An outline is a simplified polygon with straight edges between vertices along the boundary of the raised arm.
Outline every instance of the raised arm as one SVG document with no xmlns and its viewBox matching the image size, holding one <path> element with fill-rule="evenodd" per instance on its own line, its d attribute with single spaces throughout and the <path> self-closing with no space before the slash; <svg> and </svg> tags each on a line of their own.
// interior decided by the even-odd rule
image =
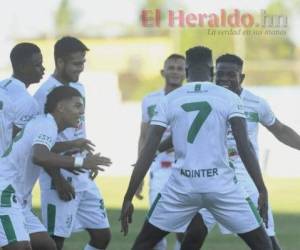
<svg viewBox="0 0 300 250">
<path fill-rule="evenodd" d="M 128 188 L 126 193 L 124 197 L 122 209 L 120 218 L 122 226 L 122 230 L 126 236 L 128 230 L 128 223 L 130 223 L 133 210 L 132 201 L 134 195 L 139 186 L 146 174 L 153 160 L 158 146 L 160 142 L 162 136 L 166 128 L 161 126 L 155 125 L 151 125 L 148 130 L 146 139 L 145 144 L 140 153 L 135 167 L 132 173 Z"/>
<path fill-rule="evenodd" d="M 111 164 L 110 158 L 102 157 L 101 158 L 100 154 L 91 155 L 91 154 L 85 157 L 77 156 L 79 157 L 65 156 L 51 152 L 45 145 L 39 144 L 35 144 L 33 147 L 32 162 L 42 167 L 51 168 L 58 168 L 73 169 L 80 168 L 103 171 L 104 169 L 98 166 L 100 165 L 107 166 Z"/>
<path fill-rule="evenodd" d="M 288 126 L 284 124 L 277 119 L 276 119 L 273 125 L 265 127 L 281 142 L 293 148 L 300 150 L 300 135 L 291 128 Z"/>
<path fill-rule="evenodd" d="M 82 151 L 86 150 L 89 152 L 93 152 L 95 144 L 93 144 L 90 140 L 83 138 L 73 140 L 60 142 L 56 142 L 51 151 L 56 153 L 60 153 L 72 150 L 76 151 Z"/>
<path fill-rule="evenodd" d="M 260 213 L 267 226 L 268 197 L 267 190 L 263 180 L 260 168 L 259 163 L 254 150 L 249 140 L 246 128 L 246 122 L 244 118 L 236 117 L 232 117 L 230 121 L 232 132 L 235 139 L 238 151 L 241 158 L 249 174 L 253 180 L 258 190 L 260 195 L 259 202 L 259 207 Z"/>
</svg>

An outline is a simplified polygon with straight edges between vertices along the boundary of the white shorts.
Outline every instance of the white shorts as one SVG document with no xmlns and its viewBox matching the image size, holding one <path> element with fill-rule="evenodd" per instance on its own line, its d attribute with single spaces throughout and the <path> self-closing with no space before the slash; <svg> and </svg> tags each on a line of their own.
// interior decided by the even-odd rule
<svg viewBox="0 0 300 250">
<path fill-rule="evenodd" d="M 94 188 L 80 192 L 76 192 L 75 199 L 67 202 L 64 201 L 59 198 L 56 190 L 42 190 L 42 220 L 47 229 L 49 234 L 66 238 L 70 236 L 73 231 L 77 231 L 85 229 L 100 229 L 109 228 L 108 218 L 102 197 L 95 183 Z"/>
<path fill-rule="evenodd" d="M 261 225 L 261 219 L 257 210 L 250 206 L 242 189 L 236 184 L 233 189 L 227 192 L 193 193 L 178 193 L 175 187 L 167 183 L 160 194 L 159 193 L 151 208 L 148 215 L 148 219 L 150 223 L 164 231 L 183 233 L 186 231 L 187 227 L 192 219 L 201 208 L 207 208 L 219 222 L 227 227 L 231 231 L 237 233 L 243 233 L 251 231 L 257 228 Z"/>
<path fill-rule="evenodd" d="M 232 232 L 224 226 L 222 224 L 218 223 L 217 222 L 213 215 L 206 209 L 201 209 L 199 212 L 202 216 L 205 224 L 209 232 L 213 229 L 216 224 L 217 224 L 222 234 L 232 234 Z M 275 236 L 275 229 L 273 216 L 271 207 L 269 205 L 268 214 L 268 228 L 266 228 L 266 233 L 267 231 L 268 236 Z M 250 196 L 251 201 L 256 208 L 258 205 L 258 198 L 259 194 L 257 193 L 255 193 Z"/>
<path fill-rule="evenodd" d="M 39 232 L 47 232 L 46 228 L 45 227 L 41 222 L 39 218 L 34 214 L 30 208 L 31 207 L 26 207 L 22 209 L 23 215 L 25 219 L 25 227 L 29 235 L 30 234 L 31 234 Z"/>
<path fill-rule="evenodd" d="M 167 182 L 170 177 L 172 173 L 172 167 L 173 161 L 169 160 L 161 161 L 156 160 L 152 162 L 149 173 L 150 174 L 149 187 L 149 200 L 151 205 L 155 199 L 157 195 L 162 189 Z"/>
<path fill-rule="evenodd" d="M 29 234 L 28 234 L 26 229 L 25 228 L 25 221 L 24 217 L 20 208 L 15 208 L 11 207 L 7 208 L 1 207 L 0 210 L 0 247 L 2 247 L 15 242 L 22 241 L 30 241 Z"/>
</svg>

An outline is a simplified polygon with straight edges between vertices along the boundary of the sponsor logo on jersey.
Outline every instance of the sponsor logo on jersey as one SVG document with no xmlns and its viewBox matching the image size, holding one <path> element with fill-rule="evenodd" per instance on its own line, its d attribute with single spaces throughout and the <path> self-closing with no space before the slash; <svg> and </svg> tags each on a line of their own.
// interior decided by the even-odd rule
<svg viewBox="0 0 300 250">
<path fill-rule="evenodd" d="M 185 169 L 181 169 L 180 174 L 186 177 L 191 178 L 206 178 L 213 177 L 218 175 L 218 169 L 216 168 L 212 168 L 210 169 L 191 169 L 193 170 Z"/>
<path fill-rule="evenodd" d="M 247 121 L 252 122 L 259 122 L 259 117 L 258 113 L 254 112 L 245 112 L 246 117 Z"/>
<path fill-rule="evenodd" d="M 157 113 L 155 109 L 156 109 L 156 105 L 152 105 L 148 107 L 147 110 L 148 115 L 151 120 L 155 114 L 156 116 L 156 112 Z"/>
<path fill-rule="evenodd" d="M 172 162 L 170 161 L 162 161 L 160 162 L 161 168 L 170 168 L 172 166 Z"/>
</svg>

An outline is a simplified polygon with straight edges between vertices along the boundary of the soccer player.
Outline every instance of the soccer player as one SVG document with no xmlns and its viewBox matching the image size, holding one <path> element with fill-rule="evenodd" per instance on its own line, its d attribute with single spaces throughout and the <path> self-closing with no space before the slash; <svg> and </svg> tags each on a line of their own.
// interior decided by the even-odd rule
<svg viewBox="0 0 300 250">
<path fill-rule="evenodd" d="M 2 155 L 4 151 L 10 143 L 12 139 L 13 125 L 15 112 L 13 103 L 10 99 L 5 90 L 1 89 L 0 90 L 0 139 L 1 137 L 0 144 L 0 155 Z"/>
<path fill-rule="evenodd" d="M 0 86 L 1 88 L 13 103 L 13 108 L 8 116 L 4 117 L 7 122 L 11 122 L 13 132 L 12 136 L 15 137 L 18 132 L 25 126 L 27 122 L 38 114 L 39 110 L 37 102 L 29 93 L 27 89 L 31 84 L 39 82 L 44 74 L 43 59 L 39 47 L 32 43 L 19 43 L 11 51 L 10 56 L 13 72 L 12 77 L 11 77 L 0 82 Z M 27 197 L 28 199 L 21 204 L 22 206 L 23 214 L 25 218 L 25 227 L 30 236 L 31 245 L 33 249 L 52 249 L 53 241 L 49 237 L 45 228 L 43 225 L 31 211 L 31 197 Z M 1 138 L 1 142 L 6 149 L 8 147 L 12 139 L 7 136 Z M 32 176 L 37 176 L 40 170 L 38 167 L 32 174 Z M 11 134 L 9 131 L 9 137 Z"/>
<path fill-rule="evenodd" d="M 10 54 L 10 58 L 12 66 L 13 72 L 11 77 L 0 82 L 0 87 L 5 90 L 6 93 L 14 103 L 15 113 L 15 119 L 13 131 L 13 137 L 17 134 L 31 118 L 37 115 L 39 111 L 38 105 L 34 98 L 30 95 L 27 89 L 32 83 L 37 83 L 41 80 L 44 73 L 43 60 L 41 52 L 38 46 L 34 44 L 30 43 L 18 43 L 12 50 Z"/>
<path fill-rule="evenodd" d="M 198 212 L 200 208 L 207 208 L 217 220 L 236 233 L 254 250 L 263 249 L 270 250 L 271 246 L 256 209 L 252 210 L 240 187 L 235 181 L 233 169 L 229 165 L 226 143 L 226 135 L 230 124 L 241 157 L 244 162 L 260 193 L 260 212 L 266 221 L 267 205 L 267 191 L 264 184 L 257 159 L 250 145 L 246 130 L 243 106 L 239 97 L 230 91 L 210 83 L 213 73 L 211 49 L 199 46 L 188 50 L 186 54 L 187 75 L 188 83 L 162 98 L 153 117 L 145 146 L 142 151 L 135 167 L 124 199 L 120 218 L 122 230 L 126 236 L 128 229 L 128 225 L 131 221 L 133 210 L 132 199 L 138 186 L 145 175 L 153 159 L 156 149 L 167 126 L 170 124 L 176 160 L 171 176 L 161 192 L 157 197 L 150 210 L 146 221 L 132 248 L 136 250 L 149 250 L 169 232 L 182 232 L 182 228 L 186 226 Z M 187 245 L 181 249 L 194 250 L 193 245 Z"/>
<path fill-rule="evenodd" d="M 148 128 L 150 126 L 150 122 L 155 113 L 155 108 L 161 98 L 169 93 L 175 89 L 181 86 L 185 78 L 185 60 L 184 56 L 177 54 L 172 54 L 165 60 L 163 69 L 161 70 L 161 74 L 165 81 L 165 85 L 163 90 L 153 92 L 144 97 L 142 104 L 142 120 L 141 127 L 138 150 L 140 152 L 144 145 Z M 153 204 L 155 198 L 162 188 L 168 179 L 171 172 L 171 168 L 174 163 L 174 150 L 157 154 L 150 168 L 150 175 L 149 192 L 150 204 Z M 157 250 L 164 250 L 167 248 L 167 244 L 166 239 L 164 239 L 156 245 L 154 249 Z M 167 128 L 162 138 L 162 140 L 170 136 L 170 128 Z M 141 189 L 136 196 L 141 197 L 140 195 Z"/>
<path fill-rule="evenodd" d="M 45 108 L 45 115 L 38 116 L 30 120 L 26 125 L 16 136 L 5 152 L 0 160 L 0 198 L 1 203 L 0 210 L 0 246 L 5 250 L 20 250 L 31 249 L 28 232 L 25 221 L 24 214 L 21 208 L 23 204 L 31 194 L 33 186 L 37 179 L 36 171 L 37 165 L 54 168 L 61 167 L 71 169 L 79 168 L 94 169 L 102 169 L 97 165 L 110 165 L 110 160 L 97 154 L 84 157 L 79 156 L 75 157 L 67 156 L 63 156 L 51 152 L 51 148 L 53 147 L 59 132 L 69 127 L 76 127 L 84 109 L 83 98 L 77 90 L 69 87 L 59 87 L 52 91 L 48 96 Z M 39 249 L 45 249 L 54 250 L 57 248 L 52 240 L 51 245 L 40 245 Z"/>
<path fill-rule="evenodd" d="M 257 155 L 259 154 L 257 138 L 258 134 L 259 123 L 265 127 L 281 142 L 291 147 L 300 150 L 300 136 L 292 129 L 278 120 L 265 100 L 242 87 L 242 83 L 245 77 L 243 73 L 243 60 L 236 55 L 226 54 L 219 57 L 216 62 L 216 84 L 224 87 L 230 90 L 240 96 L 243 102 L 244 106 L 247 124 L 247 129 L 249 137 Z M 243 187 L 253 202 L 257 205 L 259 194 L 242 161 L 237 150 L 235 141 L 232 134 L 232 131 L 229 131 L 228 138 L 228 151 L 230 159 L 235 169 L 236 176 L 239 182 Z M 274 221 L 271 209 L 269 206 L 268 217 L 268 226 L 266 229 L 268 235 L 272 241 L 273 249 L 277 250 L 281 249 L 275 235 Z M 215 224 L 215 219 L 205 210 L 200 212 L 209 231 L 212 229 Z M 228 233 L 227 230 L 220 226 L 223 232 Z M 190 225 L 190 234 L 192 229 Z M 196 236 L 196 227 L 194 230 Z"/>
<path fill-rule="evenodd" d="M 58 250 L 62 249 L 65 238 L 69 237 L 74 229 L 82 228 L 87 230 L 90 236 L 90 242 L 85 246 L 85 250 L 106 249 L 111 237 L 108 220 L 102 197 L 96 185 L 90 177 L 89 171 L 76 175 L 71 172 L 63 170 L 59 172 L 48 169 L 42 172 L 40 178 L 42 209 L 42 219 L 47 228 L 49 233 L 55 241 Z M 84 98 L 84 88 L 82 84 L 78 82 L 80 74 L 84 70 L 85 56 L 88 49 L 81 41 L 73 37 L 64 37 L 56 42 L 54 49 L 55 71 L 41 86 L 37 91 L 34 96 L 37 100 L 41 108 L 43 107 L 48 93 L 54 88 L 58 86 L 69 86 L 78 90 Z M 81 121 L 76 128 L 68 128 L 59 134 L 56 145 L 52 150 L 75 155 L 83 155 L 85 150 L 91 150 L 93 145 L 90 141 L 86 139 L 84 117 L 82 116 Z"/>
</svg>

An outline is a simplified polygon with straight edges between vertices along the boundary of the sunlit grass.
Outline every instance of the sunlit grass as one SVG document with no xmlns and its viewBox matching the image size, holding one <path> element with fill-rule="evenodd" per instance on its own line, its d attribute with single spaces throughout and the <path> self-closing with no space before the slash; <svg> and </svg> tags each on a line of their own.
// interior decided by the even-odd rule
<svg viewBox="0 0 300 250">
<path fill-rule="evenodd" d="M 266 182 L 269 189 L 270 202 L 274 211 L 275 215 L 276 231 L 283 249 L 288 250 L 295 250 L 300 249 L 299 231 L 300 219 L 300 197 L 299 193 L 300 187 L 300 179 L 282 179 L 266 178 Z M 145 184 L 144 197 L 143 201 L 134 200 L 135 209 L 134 221 L 130 228 L 129 234 L 125 239 L 120 232 L 120 226 L 118 220 L 123 197 L 128 185 L 129 177 L 98 177 L 97 182 L 101 189 L 110 220 L 113 237 L 108 250 L 129 250 L 144 221 L 148 206 L 148 192 L 147 183 Z M 205 250 L 218 250 L 222 249 L 229 250 L 241 250 L 248 249 L 236 236 L 223 236 L 219 234 L 218 229 L 215 229 L 208 237 L 203 248 Z M 88 235 L 84 232 L 74 234 L 71 238 L 67 240 L 64 249 L 69 250 L 76 250 L 82 249 L 88 240 Z M 38 206 L 39 191 L 36 187 L 34 194 L 34 205 Z M 168 250 L 171 250 L 174 243 L 174 236 L 170 235 L 168 238 L 169 245 Z"/>
</svg>

